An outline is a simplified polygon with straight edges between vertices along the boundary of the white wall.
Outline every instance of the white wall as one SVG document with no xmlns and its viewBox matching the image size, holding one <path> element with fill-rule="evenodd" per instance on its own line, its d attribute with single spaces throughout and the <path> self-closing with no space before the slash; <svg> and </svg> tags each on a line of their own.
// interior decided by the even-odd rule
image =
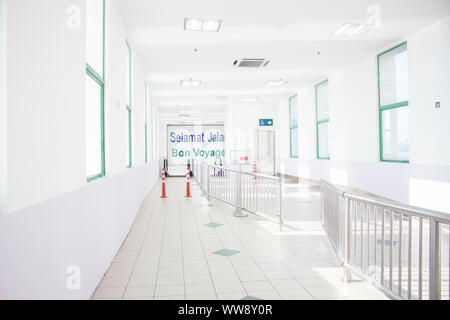
<svg viewBox="0 0 450 320">
<path fill-rule="evenodd" d="M 7 97 L 6 88 L 6 19 L 6 0 L 0 0 L 0 215 L 7 213 L 7 116 L 6 101 Z"/>
<path fill-rule="evenodd" d="M 408 38 L 409 66 L 409 72 L 410 82 L 409 89 L 411 112 L 411 162 L 416 164 L 435 165 L 450 165 L 450 78 L 450 17 L 441 22 L 434 24 L 428 28 L 417 33 Z M 441 102 L 441 109 L 435 109 L 435 101 Z"/>
<path fill-rule="evenodd" d="M 117 7 L 113 1 L 107 1 L 107 19 L 106 23 L 107 27 L 106 38 L 106 105 L 105 109 L 106 123 L 106 152 L 107 156 L 106 167 L 107 174 L 115 174 L 124 171 L 128 165 L 128 121 L 126 108 L 128 93 L 128 89 L 127 80 L 128 76 L 127 69 L 128 53 L 126 44 L 127 36 L 123 22 Z M 144 88 L 145 76 L 139 56 L 134 52 L 133 43 L 129 42 L 132 53 L 132 160 L 133 167 L 139 166 L 145 163 L 145 92 Z M 150 155 L 151 151 L 151 145 L 149 144 L 148 154 Z M 148 104 L 150 107 L 150 96 Z M 150 140 L 150 132 L 148 136 Z"/>
<path fill-rule="evenodd" d="M 85 28 L 86 0 L 15 0 L 7 2 L 7 37 L 0 36 L 1 45 L 7 38 L 7 95 L 0 94 L 0 120 L 6 124 L 0 126 L 0 162 L 1 196 L 3 197 L 4 176 L 8 175 L 8 214 L 0 216 L 0 298 L 39 299 L 89 299 L 126 236 L 133 221 L 145 197 L 158 180 L 158 163 L 154 161 L 144 165 L 144 111 L 144 77 L 138 57 L 134 55 L 133 70 L 133 168 L 127 170 L 127 130 L 125 106 L 127 87 L 125 30 L 114 0 L 107 0 L 105 89 L 106 177 L 91 183 L 86 182 L 85 153 L 85 114 L 86 32 Z M 71 265 L 81 266 L 82 286 L 79 291 L 68 291 L 66 268 Z M 81 25 L 79 30 L 70 30 L 66 27 L 67 7 L 77 5 L 81 10 Z M 6 133 L 8 149 L 4 153 Z M 7 155 L 7 172 L 5 172 L 5 155 Z M 8 107 L 5 111 L 5 96 Z M 0 81 L 0 89 L 5 87 Z"/>
<path fill-rule="evenodd" d="M 8 215 L 0 216 L 0 299 L 89 299 L 93 293 L 127 235 L 129 230 L 144 199 L 158 179 L 157 163 L 153 162 L 146 166 L 141 166 L 113 176 L 109 176 L 75 191 L 40 203 Z M 69 290 L 66 284 L 69 277 L 66 269 L 70 266 L 79 266 L 81 273 L 81 290 Z"/>
<path fill-rule="evenodd" d="M 379 142 L 377 68 L 376 55 L 392 46 L 384 48 L 328 76 L 330 88 L 330 110 L 331 160 L 316 160 L 315 91 L 314 84 L 299 90 L 299 124 L 300 128 L 299 145 L 300 155 L 299 159 L 289 159 L 288 99 L 282 101 L 281 113 L 286 130 L 280 131 L 284 142 L 281 147 L 282 153 L 281 173 L 318 180 L 325 179 L 335 183 L 357 187 L 391 199 L 442 211 L 450 212 L 450 199 L 441 195 L 443 190 L 450 192 L 450 110 L 449 106 L 450 84 L 448 76 L 450 72 L 449 62 L 450 50 L 450 17 L 402 40 L 408 41 L 409 69 L 410 137 L 411 159 L 410 164 L 384 163 L 379 162 Z M 441 101 L 441 109 L 434 109 L 435 101 Z"/>
<path fill-rule="evenodd" d="M 8 2 L 8 67 L 10 71 L 7 75 L 8 91 L 7 101 L 8 151 L 0 154 L 8 156 L 8 211 L 13 212 L 50 198 L 78 189 L 86 184 L 85 149 L 85 51 L 86 31 L 84 22 L 86 0 L 62 0 L 49 4 L 45 1 L 20 0 Z M 127 97 L 127 63 L 126 34 L 121 17 L 113 0 L 107 0 L 106 5 L 105 109 L 106 175 L 118 174 L 126 170 L 128 153 L 128 131 L 125 104 Z M 138 56 L 133 53 L 132 106 L 132 145 L 133 167 L 145 164 L 145 101 L 144 86 L 145 76 Z M 77 5 L 81 10 L 82 22 L 79 30 L 70 30 L 66 27 L 67 7 Z"/>
<path fill-rule="evenodd" d="M 12 212 L 57 195 L 79 188 L 86 183 L 85 154 L 85 120 L 84 116 L 85 94 L 85 28 L 83 24 L 79 30 L 69 30 L 66 26 L 67 15 L 65 10 L 71 5 L 77 5 L 85 13 L 85 0 L 63 0 L 54 2 L 30 0 L 7 1 L 8 18 L 7 23 L 7 33 L 8 71 L 7 75 L 8 91 L 7 99 L 8 147 L 7 153 L 8 161 L 8 211 Z"/>
<path fill-rule="evenodd" d="M 251 151 L 255 149 L 254 132 L 258 129 L 272 129 L 277 131 L 281 127 L 279 109 L 280 105 L 278 101 L 259 101 L 255 102 L 232 102 L 227 108 L 225 115 L 226 153 L 229 158 L 232 150 L 247 150 Z M 259 127 L 259 119 L 274 119 L 274 126 L 265 128 Z M 256 155 L 251 154 L 251 158 Z"/>
<path fill-rule="evenodd" d="M 107 1 L 106 6 L 106 38 L 105 75 L 106 79 L 105 106 L 105 125 L 106 135 L 105 139 L 106 149 L 106 171 L 107 175 L 116 174 L 124 171 L 128 164 L 128 130 L 126 106 L 128 97 L 127 92 L 128 88 L 127 83 L 127 58 L 126 35 L 123 23 L 117 8 L 112 1 Z"/>
</svg>

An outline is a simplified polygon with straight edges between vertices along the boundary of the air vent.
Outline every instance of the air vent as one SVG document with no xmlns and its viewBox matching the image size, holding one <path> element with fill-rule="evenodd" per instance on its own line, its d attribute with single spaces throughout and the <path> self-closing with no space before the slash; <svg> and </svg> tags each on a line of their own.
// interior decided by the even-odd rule
<svg viewBox="0 0 450 320">
<path fill-rule="evenodd" d="M 270 60 L 268 59 L 250 59 L 247 58 L 243 59 L 235 60 L 234 65 L 234 66 L 238 67 L 247 68 L 257 68 L 266 67 L 270 62 Z"/>
</svg>

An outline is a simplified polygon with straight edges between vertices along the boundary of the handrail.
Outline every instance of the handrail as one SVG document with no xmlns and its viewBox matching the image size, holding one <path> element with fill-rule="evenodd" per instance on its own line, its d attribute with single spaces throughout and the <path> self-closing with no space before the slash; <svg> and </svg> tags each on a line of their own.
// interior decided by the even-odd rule
<svg viewBox="0 0 450 320">
<path fill-rule="evenodd" d="M 277 181 L 281 179 L 282 178 L 278 177 L 270 176 L 258 173 L 255 173 L 251 171 L 245 170 L 246 171 L 241 171 L 238 169 L 236 169 L 228 167 L 213 165 L 209 165 L 209 167 L 214 169 L 225 170 L 234 172 L 238 173 L 240 172 L 243 174 L 250 175 L 250 176 L 262 178 Z"/>
<path fill-rule="evenodd" d="M 243 171 L 240 166 L 239 169 L 214 165 L 210 165 L 205 162 L 200 162 L 193 160 L 194 177 L 207 199 L 213 198 L 219 200 L 236 207 L 235 217 L 245 217 L 244 211 L 254 214 L 279 223 L 281 231 L 283 225 L 282 206 L 282 178 L 270 176 L 249 171 Z"/>
<path fill-rule="evenodd" d="M 429 209 L 413 206 L 373 195 L 358 194 L 345 189 L 330 183 L 325 180 L 321 180 L 321 183 L 325 184 L 330 187 L 334 189 L 344 196 L 357 200 L 364 201 L 373 204 L 381 205 L 390 207 L 392 209 L 402 211 L 407 211 L 415 216 L 430 219 L 435 219 L 443 223 L 450 223 L 450 214 Z"/>
<path fill-rule="evenodd" d="M 389 207 L 394 210 L 402 211 L 406 211 L 410 214 L 419 217 L 436 220 L 442 223 L 450 223 L 450 214 L 413 206 L 407 204 L 403 204 L 392 200 L 382 199 L 384 198 L 368 195 L 362 195 L 346 191 L 345 194 L 346 197 L 356 200 L 364 201 L 368 203 Z"/>
<path fill-rule="evenodd" d="M 437 300 L 449 295 L 450 283 L 442 288 L 444 277 L 448 277 L 449 270 L 443 271 L 443 262 L 448 261 L 450 253 L 445 250 L 441 252 L 442 245 L 446 243 L 450 246 L 450 214 L 412 206 L 372 195 L 365 195 L 345 190 L 321 179 L 321 201 L 322 223 L 338 256 L 345 270 L 345 280 L 349 282 L 352 272 L 370 282 L 394 299 L 424 299 Z"/>
</svg>

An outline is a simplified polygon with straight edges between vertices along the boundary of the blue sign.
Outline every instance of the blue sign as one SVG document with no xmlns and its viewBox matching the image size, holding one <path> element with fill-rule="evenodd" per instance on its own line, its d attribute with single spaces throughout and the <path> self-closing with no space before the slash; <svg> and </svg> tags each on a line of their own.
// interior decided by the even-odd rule
<svg viewBox="0 0 450 320">
<path fill-rule="evenodd" d="M 270 127 L 274 125 L 274 123 L 273 119 L 260 119 L 259 122 L 259 126 L 263 127 L 267 127 L 270 126 Z"/>
</svg>

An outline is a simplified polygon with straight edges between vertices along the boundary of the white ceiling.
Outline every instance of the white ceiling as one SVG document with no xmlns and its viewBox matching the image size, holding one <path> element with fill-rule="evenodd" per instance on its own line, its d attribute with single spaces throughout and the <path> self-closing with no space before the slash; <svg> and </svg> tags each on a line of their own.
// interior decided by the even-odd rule
<svg viewBox="0 0 450 320">
<path fill-rule="evenodd" d="M 162 110 L 184 109 L 180 103 L 190 102 L 194 106 L 210 106 L 211 112 L 230 101 L 256 97 L 260 100 L 278 99 L 294 92 L 303 86 L 311 84 L 324 78 L 331 73 L 363 56 L 374 52 L 450 14 L 450 0 L 251 0 L 116 0 L 126 25 L 131 44 L 142 61 L 149 81 L 151 93 Z M 344 23 L 365 23 L 368 18 L 367 9 L 375 4 L 380 10 L 380 26 L 358 37 L 336 37 L 331 34 Z M 221 32 L 189 32 L 183 30 L 184 17 L 223 19 Z M 232 66 L 236 58 L 269 58 L 274 59 L 267 68 L 254 70 L 240 70 Z M 186 89 L 180 87 L 180 81 L 191 77 L 202 81 L 202 87 Z M 265 85 L 268 80 L 275 80 L 281 78 L 288 81 L 286 86 L 272 88 Z"/>
</svg>

